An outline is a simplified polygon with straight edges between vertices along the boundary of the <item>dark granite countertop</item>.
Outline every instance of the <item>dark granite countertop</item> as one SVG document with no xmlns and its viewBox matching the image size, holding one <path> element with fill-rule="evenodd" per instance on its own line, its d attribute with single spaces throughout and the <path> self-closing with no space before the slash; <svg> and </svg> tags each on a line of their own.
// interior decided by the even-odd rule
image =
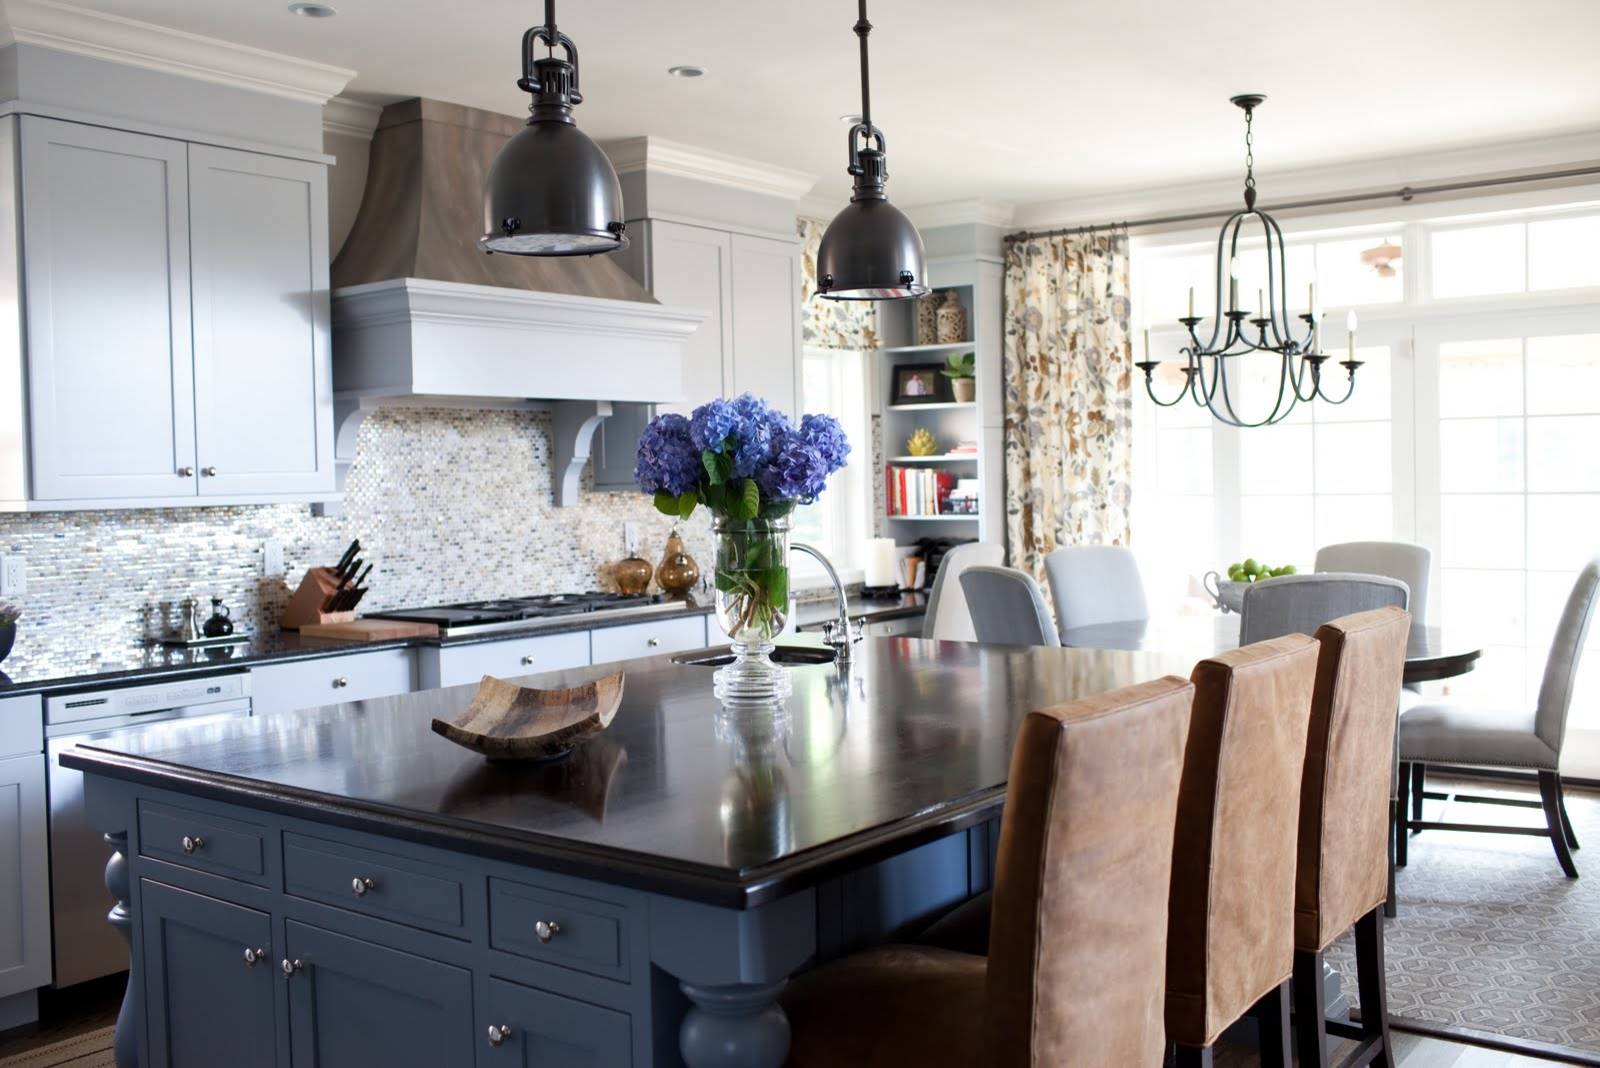
<svg viewBox="0 0 1600 1068">
<path fill-rule="evenodd" d="M 531 635 L 600 629 L 661 618 L 654 615 L 571 616 L 531 623 L 525 627 L 457 636 L 366 642 L 351 642 L 301 637 L 297 632 L 273 631 L 257 633 L 244 645 L 207 648 L 178 648 L 139 645 L 107 650 L 78 658 L 28 657 L 24 641 L 0 667 L 0 697 L 70 690 L 236 671 L 263 663 L 340 656 L 391 648 L 463 645 L 503 641 Z M 913 592 L 892 600 L 871 600 L 855 596 L 849 600 L 852 618 L 878 621 L 924 614 L 927 595 Z M 797 601 L 794 611 L 797 629 L 814 629 L 835 614 L 835 599 Z M 713 611 L 709 605 L 691 605 L 682 610 L 687 615 L 705 615 Z"/>
<path fill-rule="evenodd" d="M 66 750 L 62 763 L 85 771 L 305 818 L 732 907 L 747 907 L 993 816 L 1003 799 L 1014 735 L 1027 712 L 1192 668 L 1188 657 L 1147 651 L 993 646 L 885 636 L 863 640 L 850 664 L 792 667 L 793 695 L 781 704 L 727 708 L 712 693 L 713 668 L 676 664 L 668 656 L 629 661 L 621 707 L 610 727 L 558 763 L 539 765 L 494 764 L 430 731 L 432 718 L 453 716 L 471 700 L 474 686 L 458 686 L 277 716 L 162 724 Z M 594 666 L 536 676 L 529 682 L 546 687 L 577 685 L 616 668 Z"/>
</svg>

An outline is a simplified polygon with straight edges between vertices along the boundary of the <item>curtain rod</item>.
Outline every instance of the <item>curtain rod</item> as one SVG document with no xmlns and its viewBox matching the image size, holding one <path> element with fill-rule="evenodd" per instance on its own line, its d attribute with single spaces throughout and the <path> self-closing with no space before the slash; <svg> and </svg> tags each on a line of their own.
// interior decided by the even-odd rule
<svg viewBox="0 0 1600 1068">
<path fill-rule="evenodd" d="M 1404 187 L 1397 190 L 1333 196 L 1280 203 L 1271 206 L 1273 211 L 1284 211 L 1395 199 L 1408 202 L 1418 196 L 1430 195 L 1541 181 L 1600 175 L 1600 165 L 1503 177 Z M 1232 215 L 1236 209 L 1221 209 L 1127 221 L 1034 231 L 1019 231 L 1006 235 L 1004 240 L 1010 242 L 1073 234 L 1085 234 L 1110 230 L 1151 227 L 1212 220 Z"/>
</svg>

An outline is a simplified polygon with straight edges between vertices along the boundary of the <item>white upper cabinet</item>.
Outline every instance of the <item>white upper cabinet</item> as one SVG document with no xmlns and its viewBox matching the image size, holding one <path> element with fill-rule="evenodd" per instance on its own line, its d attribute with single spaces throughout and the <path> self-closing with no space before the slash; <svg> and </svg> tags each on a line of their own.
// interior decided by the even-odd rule
<svg viewBox="0 0 1600 1068">
<path fill-rule="evenodd" d="M 20 122 L 21 289 L 24 295 L 24 361 L 28 386 L 28 461 L 33 507 L 90 507 L 315 499 L 334 491 L 325 164 L 24 115 Z"/>
<path fill-rule="evenodd" d="M 199 463 L 199 494 L 208 497 L 332 490 L 334 484 L 328 290 L 328 247 L 325 167 L 319 164 L 197 145 L 189 147 L 190 223 L 191 227 L 196 450 Z"/>
<path fill-rule="evenodd" d="M 801 269 L 799 243 L 735 233 L 731 242 L 733 295 L 732 321 L 733 359 L 730 394 L 752 392 L 793 416 L 799 416 L 798 391 Z"/>
<path fill-rule="evenodd" d="M 652 221 L 649 225 L 650 272 L 646 283 L 660 302 L 705 310 L 708 316 L 683 346 L 684 396 L 681 404 L 659 406 L 664 410 L 688 411 L 709 399 L 725 395 L 731 374 L 732 250 L 730 233 L 666 221 Z"/>
<path fill-rule="evenodd" d="M 190 314 L 187 147 L 183 142 L 25 116 L 21 121 L 23 256 L 33 498 L 44 500 L 161 497 L 196 493 Z"/>
</svg>

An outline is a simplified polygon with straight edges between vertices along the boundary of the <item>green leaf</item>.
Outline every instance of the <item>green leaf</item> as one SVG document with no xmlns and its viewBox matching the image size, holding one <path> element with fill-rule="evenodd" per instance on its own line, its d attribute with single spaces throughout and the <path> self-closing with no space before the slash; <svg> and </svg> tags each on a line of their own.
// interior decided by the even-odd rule
<svg viewBox="0 0 1600 1068">
<path fill-rule="evenodd" d="M 703 450 L 701 457 L 703 466 L 707 473 L 711 486 L 719 486 L 724 482 L 725 478 L 718 454 L 711 450 Z"/>
<path fill-rule="evenodd" d="M 745 479 L 742 483 L 742 487 L 738 490 L 739 496 L 732 502 L 734 515 L 738 518 L 748 520 L 756 518 L 759 514 L 761 505 L 759 487 L 753 479 Z"/>
<path fill-rule="evenodd" d="M 658 511 L 664 514 L 675 517 L 679 515 L 678 497 L 664 490 L 659 490 L 654 494 L 653 501 L 654 505 Z"/>
<path fill-rule="evenodd" d="M 738 589 L 739 582 L 729 571 L 717 570 L 714 576 L 715 588 L 724 593 L 731 593 Z"/>
<path fill-rule="evenodd" d="M 762 505 L 759 518 L 766 519 L 772 519 L 784 517 L 792 513 L 796 506 L 796 501 L 779 499 L 768 501 Z"/>
<path fill-rule="evenodd" d="M 676 500 L 677 508 L 676 514 L 682 519 L 688 519 L 692 514 L 698 502 L 698 496 L 693 490 L 680 495 Z"/>
<path fill-rule="evenodd" d="M 771 603 L 775 606 L 782 606 L 788 598 L 789 578 L 789 569 L 785 566 L 776 566 L 768 569 L 764 574 L 763 583 L 768 593 Z"/>
</svg>

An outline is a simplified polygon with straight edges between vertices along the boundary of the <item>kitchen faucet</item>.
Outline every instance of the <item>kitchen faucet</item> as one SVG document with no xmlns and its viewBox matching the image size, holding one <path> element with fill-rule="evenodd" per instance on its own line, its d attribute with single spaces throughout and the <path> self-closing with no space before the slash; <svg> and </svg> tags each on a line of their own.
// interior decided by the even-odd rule
<svg viewBox="0 0 1600 1068">
<path fill-rule="evenodd" d="M 833 584 L 837 598 L 838 614 L 837 620 L 823 623 L 823 641 L 834 649 L 837 662 L 847 662 L 850 658 L 852 644 L 863 637 L 854 630 L 849 615 L 846 592 L 844 586 L 832 564 L 821 551 L 808 543 L 794 542 L 790 546 L 791 550 L 801 552 L 812 557 L 821 564 Z"/>
</svg>

